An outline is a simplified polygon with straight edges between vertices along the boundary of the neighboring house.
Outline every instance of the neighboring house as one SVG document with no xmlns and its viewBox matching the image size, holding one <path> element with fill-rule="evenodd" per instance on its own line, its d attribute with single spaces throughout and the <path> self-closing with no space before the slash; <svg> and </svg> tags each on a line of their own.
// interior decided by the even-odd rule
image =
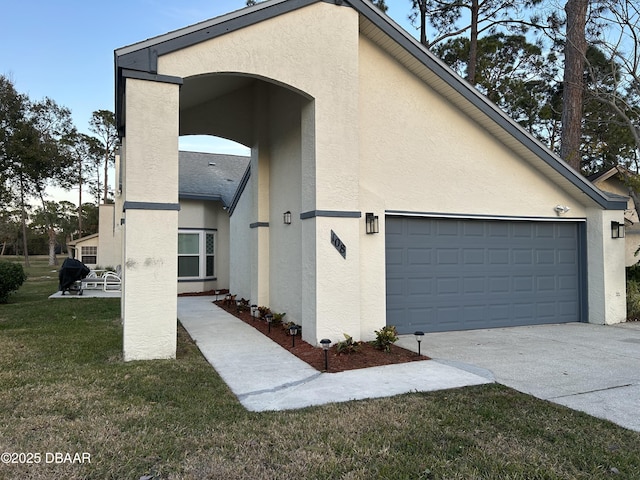
<svg viewBox="0 0 640 480">
<path fill-rule="evenodd" d="M 229 219 L 228 210 L 240 182 L 247 171 L 249 158 L 240 156 L 180 151 L 179 156 L 179 224 L 174 236 L 178 239 L 177 260 L 177 280 L 179 293 L 204 291 L 229 288 Z M 109 266 L 114 267 L 122 264 L 122 246 L 121 242 L 122 214 L 116 215 L 120 194 L 116 204 L 99 205 L 99 233 L 79 239 L 69 244 L 74 252 L 73 256 L 92 268 Z M 153 234 L 149 232 L 149 238 L 153 238 Z"/>
<path fill-rule="evenodd" d="M 99 242 L 99 234 L 96 233 L 68 242 L 67 246 L 69 250 L 69 256 L 79 260 L 90 268 L 94 268 L 97 266 L 98 262 L 97 258 Z"/>
<path fill-rule="evenodd" d="M 640 248 L 640 223 L 637 210 L 633 200 L 630 195 L 629 187 L 625 181 L 625 176 L 631 175 L 635 176 L 638 175 L 621 166 L 617 166 L 587 177 L 591 182 L 602 191 L 617 195 L 623 196 L 627 201 L 627 208 L 624 215 L 626 252 L 625 259 L 626 266 L 634 265 L 640 261 L 640 256 L 636 255 L 636 251 Z"/>
<path fill-rule="evenodd" d="M 125 280 L 123 289 L 124 359 L 174 358 L 176 346 L 177 285 L 170 272 L 175 272 L 179 218 L 178 135 L 207 134 L 230 139 L 252 148 L 250 168 L 230 206 L 230 288 L 233 293 L 281 313 L 302 326 L 303 338 L 316 346 L 321 338 L 341 340 L 344 333 L 366 341 L 383 325 L 396 325 L 401 333 L 439 331 L 579 321 L 611 324 L 626 320 L 624 241 L 612 237 L 611 224 L 623 222 L 627 200 L 602 192 L 567 165 L 433 55 L 371 3 L 364 0 L 272 0 L 116 50 L 116 120 L 122 142 L 123 178 L 120 200 L 124 211 L 123 243 Z"/>
<path fill-rule="evenodd" d="M 229 241 L 230 237 L 228 210 L 240 182 L 248 168 L 249 158 L 240 156 L 187 152 L 179 153 L 179 199 L 180 207 L 178 223 L 178 292 L 201 292 L 216 289 L 228 289 L 230 284 Z"/>
</svg>

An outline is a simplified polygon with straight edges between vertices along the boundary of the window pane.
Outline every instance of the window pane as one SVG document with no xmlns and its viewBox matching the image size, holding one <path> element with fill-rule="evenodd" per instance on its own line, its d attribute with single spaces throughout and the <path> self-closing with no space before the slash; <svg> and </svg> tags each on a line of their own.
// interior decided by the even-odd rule
<svg viewBox="0 0 640 480">
<path fill-rule="evenodd" d="M 178 258 L 178 277 L 199 277 L 199 256 L 182 256 Z"/>
<path fill-rule="evenodd" d="M 207 256 L 206 259 L 206 276 L 210 277 L 214 276 L 214 256 Z"/>
<path fill-rule="evenodd" d="M 178 233 L 178 254 L 199 254 L 199 233 Z"/>
<path fill-rule="evenodd" d="M 206 251 L 205 249 L 206 254 L 210 255 L 214 254 L 214 234 L 206 234 Z"/>
</svg>

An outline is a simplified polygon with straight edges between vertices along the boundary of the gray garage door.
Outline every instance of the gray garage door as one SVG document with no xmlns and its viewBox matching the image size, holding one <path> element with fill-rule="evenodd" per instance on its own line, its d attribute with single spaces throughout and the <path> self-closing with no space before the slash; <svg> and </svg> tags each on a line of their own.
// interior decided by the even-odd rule
<svg viewBox="0 0 640 480">
<path fill-rule="evenodd" d="M 386 280 L 387 324 L 397 326 L 399 333 L 412 333 L 417 330 L 431 332 L 580 321 L 582 280 L 580 228 L 575 222 L 549 222 L 386 217 Z"/>
</svg>

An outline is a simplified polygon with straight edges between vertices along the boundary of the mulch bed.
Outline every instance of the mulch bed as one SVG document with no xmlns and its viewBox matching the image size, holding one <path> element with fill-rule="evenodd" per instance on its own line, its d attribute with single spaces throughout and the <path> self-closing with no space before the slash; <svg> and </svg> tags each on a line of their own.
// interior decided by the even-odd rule
<svg viewBox="0 0 640 480">
<path fill-rule="evenodd" d="M 371 344 L 364 342 L 359 345 L 358 352 L 337 354 L 335 344 L 328 351 L 328 367 L 327 372 L 339 372 L 376 366 L 404 363 L 418 361 L 429 360 L 429 357 L 412 352 L 392 344 L 389 352 L 377 349 Z M 252 317 L 250 311 L 238 312 L 235 305 L 224 305 L 224 299 L 212 302 L 259 331 L 319 371 L 324 371 L 324 352 L 321 348 L 313 346 L 302 340 L 299 333 L 295 338 L 295 346 L 292 346 L 292 338 L 287 330 L 280 325 L 272 324 L 270 332 L 266 320 Z"/>
</svg>

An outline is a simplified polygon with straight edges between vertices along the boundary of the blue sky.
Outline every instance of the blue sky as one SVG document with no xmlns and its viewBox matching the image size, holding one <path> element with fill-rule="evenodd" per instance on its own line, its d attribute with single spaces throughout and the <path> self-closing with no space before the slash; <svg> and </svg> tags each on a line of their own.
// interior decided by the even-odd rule
<svg viewBox="0 0 640 480">
<path fill-rule="evenodd" d="M 118 48 L 242 8 L 247 4 L 245 0 L 120 0 L 105 1 L 85 0 L 15 0 L 4 3 L 0 20 L 0 73 L 10 77 L 19 92 L 26 93 L 33 101 L 47 96 L 71 109 L 76 127 L 85 133 L 92 112 L 99 109 L 113 110 L 113 51 Z M 410 7 L 410 0 L 388 0 L 390 15 L 394 17 L 393 8 L 397 8 L 396 22 L 406 20 Z"/>
<path fill-rule="evenodd" d="M 19 92 L 27 94 L 34 101 L 48 96 L 59 104 L 71 109 L 75 125 L 79 131 L 88 133 L 88 123 L 93 111 L 103 109 L 114 110 L 114 86 L 113 53 L 115 49 L 159 35 L 242 8 L 246 5 L 246 0 L 115 0 L 108 1 L 88 0 L 12 0 L 3 3 L 0 27 L 0 73 L 10 78 Z M 407 28 L 411 0 L 387 0 L 390 16 Z M 181 148 L 239 154 L 246 153 L 246 149 L 223 142 L 190 146 L 181 144 Z"/>
</svg>

